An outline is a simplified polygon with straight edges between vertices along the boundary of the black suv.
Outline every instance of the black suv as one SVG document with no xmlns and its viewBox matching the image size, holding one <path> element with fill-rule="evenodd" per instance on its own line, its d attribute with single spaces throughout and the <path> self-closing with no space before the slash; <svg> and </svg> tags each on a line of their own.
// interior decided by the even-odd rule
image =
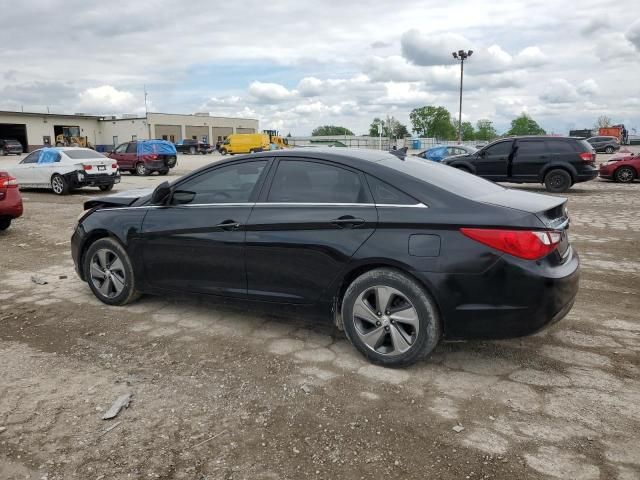
<svg viewBox="0 0 640 480">
<path fill-rule="evenodd" d="M 21 155 L 23 152 L 23 147 L 21 143 L 14 139 L 0 139 L 0 156 L 5 156 L 10 154 L 14 154 Z"/>
<path fill-rule="evenodd" d="M 586 140 L 593 147 L 596 152 L 600 153 L 602 152 L 610 154 L 620 149 L 620 144 L 617 138 L 612 136 L 594 136 L 596 137 L 591 137 Z"/>
<path fill-rule="evenodd" d="M 175 144 L 176 149 L 178 153 L 197 154 L 195 153 L 204 154 L 202 155 L 213 152 L 210 144 L 193 139 L 185 139 Z"/>
<path fill-rule="evenodd" d="M 529 136 L 507 138 L 496 141 L 472 154 L 443 159 L 443 163 L 493 181 L 500 182 L 527 183 L 543 183 L 548 191 L 558 193 L 566 191 L 575 183 L 591 180 L 597 177 L 598 171 L 595 162 L 596 156 L 594 150 L 586 140 L 572 137 L 556 137 Z"/>
</svg>

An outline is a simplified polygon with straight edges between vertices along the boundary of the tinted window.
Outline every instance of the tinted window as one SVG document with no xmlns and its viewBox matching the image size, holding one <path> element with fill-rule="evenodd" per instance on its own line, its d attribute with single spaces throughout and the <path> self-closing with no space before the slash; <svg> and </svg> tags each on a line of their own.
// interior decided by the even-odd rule
<svg viewBox="0 0 640 480">
<path fill-rule="evenodd" d="M 115 149 L 115 153 L 121 154 L 126 152 L 126 151 L 128 144 L 125 143 L 120 145 Z"/>
<path fill-rule="evenodd" d="M 419 203 L 418 201 L 388 184 L 374 177 L 367 175 L 367 181 L 372 191 L 375 203 L 379 205 L 389 204 L 396 205 L 415 205 Z"/>
<path fill-rule="evenodd" d="M 555 153 L 576 153 L 575 145 L 575 141 L 548 141 L 547 146 L 548 150 Z M 587 142 L 588 147 L 587 150 L 590 150 L 591 148 Z"/>
<path fill-rule="evenodd" d="M 488 147 L 485 150 L 486 154 L 491 155 L 508 155 L 511 151 L 512 141 L 508 141 L 506 142 L 501 142 Z"/>
<path fill-rule="evenodd" d="M 104 159 L 105 156 L 98 152 L 88 149 L 81 150 L 64 150 L 65 155 L 72 159 Z"/>
<path fill-rule="evenodd" d="M 361 179 L 360 175 L 351 171 L 330 165 L 306 161 L 290 160 L 281 160 L 274 178 L 268 197 L 268 202 L 299 203 L 368 203 L 369 199 Z"/>
<path fill-rule="evenodd" d="M 132 142 L 128 144 L 126 151 L 126 153 L 137 153 L 137 144 L 136 142 Z"/>
<path fill-rule="evenodd" d="M 20 163 L 23 164 L 37 163 L 40 155 L 40 150 L 33 152 L 23 159 Z"/>
<path fill-rule="evenodd" d="M 533 140 L 520 140 L 517 144 L 518 149 L 517 154 L 541 154 L 546 153 L 545 141 Z"/>
<path fill-rule="evenodd" d="M 472 199 L 479 198 L 497 192 L 505 190 L 504 188 L 496 184 L 471 174 L 463 172 L 455 168 L 444 165 L 437 162 L 425 162 L 418 158 L 414 158 L 408 156 L 401 160 L 388 158 L 380 162 L 386 166 L 412 176 L 427 183 L 461 196 Z"/>
<path fill-rule="evenodd" d="M 178 185 L 172 200 L 172 204 L 204 204 L 227 203 L 245 203 L 249 201 L 254 188 L 267 162 L 263 160 L 236 164 L 213 169 L 186 181 Z"/>
</svg>

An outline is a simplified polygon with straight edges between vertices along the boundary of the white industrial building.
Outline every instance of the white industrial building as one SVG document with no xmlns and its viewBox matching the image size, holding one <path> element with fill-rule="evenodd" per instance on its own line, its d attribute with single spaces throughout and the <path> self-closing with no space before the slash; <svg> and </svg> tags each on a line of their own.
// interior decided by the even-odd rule
<svg viewBox="0 0 640 480">
<path fill-rule="evenodd" d="M 149 113 L 144 116 L 129 115 L 115 116 L 97 116 L 81 114 L 72 115 L 0 111 L 0 139 L 15 139 L 22 143 L 27 152 L 46 145 L 55 145 L 57 136 L 63 133 L 83 137 L 99 151 L 109 150 L 122 142 L 139 139 L 165 139 L 175 143 L 183 139 L 196 139 L 212 143 L 222 140 L 232 133 L 257 133 L 259 127 L 258 120 L 241 118 L 215 117 L 203 112 L 191 115 L 158 113 Z"/>
</svg>

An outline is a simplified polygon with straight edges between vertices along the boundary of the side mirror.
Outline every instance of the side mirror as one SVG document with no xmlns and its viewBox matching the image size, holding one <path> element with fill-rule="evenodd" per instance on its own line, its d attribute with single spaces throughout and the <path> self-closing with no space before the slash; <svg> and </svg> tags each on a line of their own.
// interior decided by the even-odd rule
<svg viewBox="0 0 640 480">
<path fill-rule="evenodd" d="M 152 194 L 151 200 L 152 204 L 163 204 L 171 193 L 171 189 L 169 183 L 165 181 L 156 187 Z"/>
</svg>

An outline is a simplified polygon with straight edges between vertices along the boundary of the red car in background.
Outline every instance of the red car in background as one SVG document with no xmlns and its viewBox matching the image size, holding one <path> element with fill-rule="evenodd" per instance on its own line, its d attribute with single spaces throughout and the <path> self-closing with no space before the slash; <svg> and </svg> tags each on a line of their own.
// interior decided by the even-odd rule
<svg viewBox="0 0 640 480">
<path fill-rule="evenodd" d="M 634 154 L 626 155 L 621 157 L 613 158 L 601 165 L 599 169 L 599 177 L 606 179 L 611 179 L 617 182 L 624 183 L 630 183 L 640 175 L 640 154 L 636 153 Z"/>
<path fill-rule="evenodd" d="M 0 231 L 7 229 L 10 225 L 12 220 L 21 216 L 23 212 L 23 207 L 22 200 L 16 179 L 5 172 L 0 172 Z"/>
</svg>

